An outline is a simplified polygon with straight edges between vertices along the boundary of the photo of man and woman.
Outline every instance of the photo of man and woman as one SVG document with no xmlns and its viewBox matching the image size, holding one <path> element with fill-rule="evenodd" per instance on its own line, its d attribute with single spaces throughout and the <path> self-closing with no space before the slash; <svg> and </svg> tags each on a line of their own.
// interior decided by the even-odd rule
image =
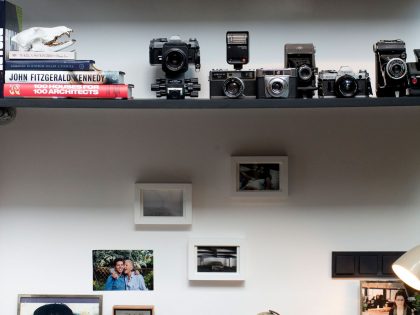
<svg viewBox="0 0 420 315">
<path fill-rule="evenodd" d="M 153 250 L 92 250 L 93 264 L 93 291 L 118 291 L 127 290 L 132 291 L 138 290 L 142 291 L 153 290 Z"/>
</svg>

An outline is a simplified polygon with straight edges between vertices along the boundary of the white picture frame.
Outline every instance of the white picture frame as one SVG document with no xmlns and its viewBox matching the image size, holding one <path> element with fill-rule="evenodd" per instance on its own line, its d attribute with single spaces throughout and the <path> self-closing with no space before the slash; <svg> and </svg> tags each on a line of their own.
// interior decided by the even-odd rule
<svg viewBox="0 0 420 315">
<path fill-rule="evenodd" d="M 288 197 L 288 156 L 231 156 L 231 192 L 233 197 L 249 197 L 278 198 L 283 199 Z"/>
<path fill-rule="evenodd" d="M 188 251 L 188 280 L 193 281 L 245 281 L 245 257 L 246 251 L 244 239 L 220 238 L 193 238 L 189 240 Z"/>
<path fill-rule="evenodd" d="M 135 188 L 134 220 L 136 225 L 192 225 L 192 183 L 136 183 Z"/>
</svg>

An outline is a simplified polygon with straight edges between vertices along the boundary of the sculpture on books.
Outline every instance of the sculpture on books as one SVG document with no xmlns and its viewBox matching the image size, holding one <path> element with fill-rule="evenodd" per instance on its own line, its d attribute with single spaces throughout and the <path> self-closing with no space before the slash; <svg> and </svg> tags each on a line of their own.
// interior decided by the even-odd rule
<svg viewBox="0 0 420 315">
<path fill-rule="evenodd" d="M 39 27 L 33 27 L 25 30 L 12 37 L 11 41 L 18 45 L 20 51 L 33 51 L 46 52 L 59 51 L 64 49 L 74 44 L 75 40 L 70 38 L 70 34 L 74 31 L 66 26 L 58 26 L 56 27 L 49 28 Z M 62 37 L 66 38 L 64 41 Z"/>
</svg>

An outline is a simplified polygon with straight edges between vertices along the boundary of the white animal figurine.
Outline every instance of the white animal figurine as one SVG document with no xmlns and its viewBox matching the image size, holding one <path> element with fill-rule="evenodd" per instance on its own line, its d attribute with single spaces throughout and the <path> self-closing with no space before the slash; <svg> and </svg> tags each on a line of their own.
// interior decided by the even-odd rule
<svg viewBox="0 0 420 315">
<path fill-rule="evenodd" d="M 75 40 L 71 39 L 63 41 L 59 41 L 60 37 L 65 36 L 70 39 L 70 34 L 74 31 L 68 27 L 62 26 L 58 26 L 50 28 L 38 27 L 33 27 L 25 30 L 12 37 L 11 41 L 15 43 L 19 46 L 19 51 L 29 51 L 48 52 L 52 52 L 59 51 L 68 47 L 74 44 Z"/>
</svg>

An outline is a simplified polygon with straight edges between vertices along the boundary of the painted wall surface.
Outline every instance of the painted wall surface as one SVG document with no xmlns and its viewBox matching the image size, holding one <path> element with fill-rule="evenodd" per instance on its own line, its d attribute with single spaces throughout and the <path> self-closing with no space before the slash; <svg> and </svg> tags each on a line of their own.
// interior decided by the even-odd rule
<svg viewBox="0 0 420 315">
<path fill-rule="evenodd" d="M 0 199 L 0 268 L 3 272 L 0 288 L 3 314 L 16 314 L 16 300 L 19 293 L 92 294 L 91 250 L 96 249 L 155 249 L 155 292 L 104 292 L 104 315 L 111 315 L 112 306 L 118 304 L 151 304 L 156 306 L 158 314 L 190 315 L 195 314 L 253 314 L 271 308 L 290 315 L 310 312 L 316 315 L 335 314 L 358 315 L 359 280 L 331 280 L 331 251 L 387 251 L 407 250 L 420 242 L 420 200 L 418 192 L 420 188 L 420 108 L 361 108 L 357 109 L 223 110 L 56 110 L 27 109 L 19 111 L 17 121 L 1 128 Z M 193 182 L 193 223 L 190 230 L 141 230 L 135 228 L 133 210 L 134 184 L 138 182 Z M 190 237 L 245 237 L 247 242 L 247 278 L 243 284 L 198 282 L 190 283 L 187 279 L 187 244 Z M 289 155 L 289 199 L 279 202 L 233 200 L 230 193 L 230 155 Z"/>
<path fill-rule="evenodd" d="M 112 306 L 118 304 L 155 304 L 158 315 L 254 314 L 271 308 L 285 315 L 309 313 L 316 315 L 357 315 L 359 305 L 359 280 L 331 280 L 331 251 L 391 251 L 407 250 L 420 243 L 419 225 L 420 221 L 420 108 L 397 108 L 246 110 L 122 110 L 21 109 L 14 123 L 0 128 L 0 269 L 2 273 L 0 284 L 2 314 L 16 314 L 17 294 L 92 294 L 91 254 L 93 249 L 155 249 L 155 290 L 150 292 L 104 292 L 104 315 L 111 315 Z M 284 42 L 315 42 L 319 69 L 334 68 L 344 64 L 374 72 L 372 45 L 377 39 L 406 39 L 410 60 L 414 60 L 411 51 L 417 47 L 420 6 L 416 1 L 404 1 L 398 4 L 380 1 L 335 2 L 331 1 L 176 1 L 23 1 L 15 1 L 25 7 L 25 27 L 66 25 L 74 28 L 79 59 L 94 58 L 101 69 L 119 69 L 127 72 L 127 81 L 136 84 L 135 97 L 152 97 L 149 86 L 153 72 L 148 63 L 148 46 L 150 38 L 170 35 L 175 32 L 184 37 L 197 37 L 201 43 L 203 67 L 199 77 L 203 84 L 203 97 L 207 97 L 207 74 L 209 69 L 225 67 L 225 32 L 230 29 L 251 31 L 252 67 L 282 65 Z M 193 224 L 189 230 L 139 230 L 133 225 L 134 182 L 191 182 L 193 186 Z M 247 277 L 245 283 L 192 283 L 187 280 L 187 244 L 190 237 L 245 237 L 247 241 Z M 232 199 L 230 193 L 230 156 L 235 155 L 284 155 L 289 155 L 289 198 L 279 203 Z"/>
</svg>

